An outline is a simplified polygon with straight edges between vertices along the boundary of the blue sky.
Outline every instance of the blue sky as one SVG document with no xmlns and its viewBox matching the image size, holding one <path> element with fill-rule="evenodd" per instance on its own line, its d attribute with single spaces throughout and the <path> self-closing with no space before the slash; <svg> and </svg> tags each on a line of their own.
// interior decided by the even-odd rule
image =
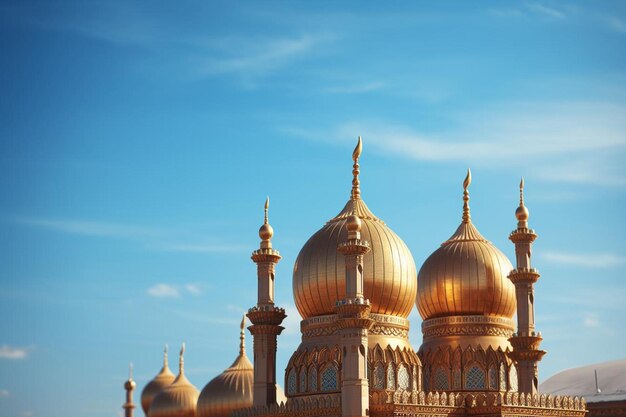
<svg viewBox="0 0 626 417">
<path fill-rule="evenodd" d="M 164 342 L 175 352 L 182 341 L 187 343 L 186 368 L 190 379 L 199 389 L 231 363 L 237 352 L 239 318 L 256 300 L 256 269 L 248 256 L 257 246 L 265 195 L 271 195 L 270 220 L 275 230 L 274 245 L 284 255 L 277 272 L 277 303 L 288 310 L 287 328 L 279 340 L 279 376 L 299 340 L 298 319 L 291 292 L 291 268 L 304 241 L 342 208 L 350 192 L 352 150 L 358 135 L 363 135 L 362 193 L 370 208 L 405 240 L 419 266 L 455 229 L 461 218 L 462 182 L 468 165 L 472 168 L 471 204 L 473 220 L 482 233 L 513 259 L 513 246 L 506 238 L 515 225 L 519 178 L 524 175 L 531 224 L 540 236 L 534 248 L 534 263 L 543 275 L 536 287 L 537 321 L 548 353 L 540 365 L 541 380 L 564 368 L 624 357 L 626 226 L 623 214 L 626 198 L 626 6 L 623 2 L 525 1 L 521 2 L 282 2 L 3 2 L 0 6 L 0 121 L 0 414 L 4 416 L 116 416 L 120 413 L 128 361 L 133 361 L 140 388 L 158 371 Z M 416 350 L 420 345 L 420 321 L 415 308 L 410 338 Z"/>
</svg>

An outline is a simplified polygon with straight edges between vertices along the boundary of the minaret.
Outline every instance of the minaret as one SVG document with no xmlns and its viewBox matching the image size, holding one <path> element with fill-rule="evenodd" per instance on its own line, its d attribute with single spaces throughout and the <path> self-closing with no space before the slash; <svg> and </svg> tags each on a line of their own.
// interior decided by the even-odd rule
<svg viewBox="0 0 626 417">
<path fill-rule="evenodd" d="M 265 220 L 258 233 L 261 239 L 260 248 L 253 252 L 251 258 L 257 265 L 258 289 L 258 298 L 257 305 L 249 310 L 247 315 L 252 323 L 249 329 L 253 336 L 254 370 L 253 405 L 258 406 L 276 404 L 276 361 L 277 337 L 284 328 L 280 325 L 286 316 L 284 309 L 275 307 L 274 302 L 275 266 L 281 258 L 278 251 L 272 248 L 271 239 L 273 235 L 273 230 L 268 221 L 269 196 L 265 203 Z"/>
<path fill-rule="evenodd" d="M 340 330 L 343 355 L 341 393 L 342 397 L 342 417 L 363 417 L 369 415 L 369 387 L 367 374 L 368 331 L 375 322 L 369 317 L 371 307 L 369 300 L 364 298 L 363 279 L 363 257 L 370 249 L 369 243 L 361 239 L 361 221 L 354 211 L 345 221 L 348 233 L 347 240 L 338 246 L 338 251 L 345 256 L 345 281 L 346 294 L 344 299 L 337 301 L 335 309 L 338 315 L 337 324 Z M 359 171 L 358 159 L 360 155 L 362 146 L 360 136 L 353 154 L 354 161 L 352 198 L 358 198 L 360 194 L 358 177 Z"/>
<path fill-rule="evenodd" d="M 537 236 L 534 230 L 528 228 L 529 211 L 524 204 L 524 198 L 523 194 L 524 182 L 522 177 L 520 184 L 520 203 L 515 213 L 518 222 L 517 229 L 510 233 L 509 239 L 515 244 L 516 260 L 516 268 L 509 274 L 509 278 L 516 287 L 517 313 L 517 321 L 518 329 L 509 340 L 514 350 L 508 355 L 517 363 L 519 384 L 518 385 L 520 392 L 536 394 L 538 387 L 538 363 L 546 352 L 538 349 L 542 340 L 541 333 L 535 332 L 534 301 L 534 284 L 539 279 L 540 275 L 536 269 L 531 267 L 531 252 L 532 244 Z"/>
<path fill-rule="evenodd" d="M 124 387 L 126 391 L 126 402 L 122 406 L 125 411 L 125 417 L 133 417 L 133 414 L 135 406 L 133 402 L 133 391 L 136 387 L 136 383 L 132 377 L 132 362 L 129 366 L 129 379 L 125 382 Z"/>
</svg>

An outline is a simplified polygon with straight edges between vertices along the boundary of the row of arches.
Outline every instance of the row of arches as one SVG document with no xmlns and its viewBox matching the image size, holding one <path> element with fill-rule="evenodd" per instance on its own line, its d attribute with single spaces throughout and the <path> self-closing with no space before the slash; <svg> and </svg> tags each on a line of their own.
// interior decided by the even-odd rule
<svg viewBox="0 0 626 417">
<path fill-rule="evenodd" d="M 287 395 L 294 395 L 308 393 L 325 392 L 331 392 L 338 391 L 340 386 L 339 365 L 335 361 L 323 367 L 318 373 L 318 368 L 314 363 L 308 367 L 302 366 L 299 369 L 292 367 L 287 374 L 287 379 L 286 383 L 287 391 Z"/>
</svg>

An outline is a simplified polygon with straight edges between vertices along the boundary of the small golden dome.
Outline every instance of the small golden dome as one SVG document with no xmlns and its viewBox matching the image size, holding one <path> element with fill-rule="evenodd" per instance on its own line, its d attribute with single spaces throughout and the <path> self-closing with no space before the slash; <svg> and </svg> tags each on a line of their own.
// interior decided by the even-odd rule
<svg viewBox="0 0 626 417">
<path fill-rule="evenodd" d="M 415 263 L 409 250 L 403 241 L 389 228 L 371 212 L 360 196 L 358 159 L 361 149 L 361 138 L 353 154 L 354 164 L 351 198 L 340 213 L 328 222 L 305 243 L 298 256 L 294 266 L 293 279 L 293 287 L 295 303 L 300 314 L 304 319 L 317 315 L 333 314 L 336 301 L 345 298 L 345 269 L 344 256 L 337 251 L 338 245 L 346 241 L 348 233 L 348 223 L 356 224 L 348 218 L 357 217 L 361 224 L 361 238 L 370 244 L 371 252 L 364 256 L 363 264 L 364 297 L 371 301 L 371 312 L 376 313 L 399 316 L 406 318 L 412 310 L 417 288 Z"/>
<path fill-rule="evenodd" d="M 198 399 L 196 417 L 229 417 L 233 411 L 253 406 L 253 394 L 254 372 L 252 364 L 246 355 L 244 342 L 245 340 L 245 314 L 240 325 L 240 345 L 239 354 L 231 366 L 219 375 L 210 381 L 203 389 Z M 284 394 L 277 386 L 277 402 L 286 401 Z"/>
<path fill-rule="evenodd" d="M 158 393 L 171 384 L 175 380 L 175 375 L 170 371 L 168 364 L 167 347 L 165 345 L 163 366 L 159 373 L 144 387 L 141 396 L 141 404 L 145 415 L 148 415 L 148 411 L 152 402 Z"/>
<path fill-rule="evenodd" d="M 149 408 L 148 413 L 148 417 L 196 417 L 196 408 L 199 394 L 197 390 L 186 377 L 184 373 L 184 361 L 183 357 L 184 351 L 184 343 L 180 355 L 180 359 L 179 374 L 172 383 L 157 394 Z"/>
<path fill-rule="evenodd" d="M 267 240 L 271 239 L 274 233 L 273 228 L 268 224 L 263 224 L 259 230 L 259 235 L 262 240 Z"/>
<path fill-rule="evenodd" d="M 136 387 L 136 383 L 134 380 L 130 379 L 126 381 L 124 385 L 125 390 L 134 390 Z"/>
<path fill-rule="evenodd" d="M 362 225 L 362 223 L 358 216 L 354 215 L 350 215 L 346 220 L 346 227 L 348 232 L 360 232 Z"/>
<path fill-rule="evenodd" d="M 469 172 L 465 183 L 463 221 L 454 234 L 425 261 L 418 274 L 418 293 L 416 303 L 421 316 L 424 320 L 437 317 L 459 315 L 485 315 L 512 318 L 516 310 L 515 288 L 507 276 L 513 268 L 507 257 L 491 243 L 482 236 L 471 222 L 468 202 L 470 197 L 467 191 L 471 178 Z"/>
</svg>

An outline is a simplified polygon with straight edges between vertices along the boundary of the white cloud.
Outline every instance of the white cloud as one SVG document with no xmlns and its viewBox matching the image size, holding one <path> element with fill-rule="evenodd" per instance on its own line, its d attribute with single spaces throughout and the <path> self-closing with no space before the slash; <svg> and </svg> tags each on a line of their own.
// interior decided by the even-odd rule
<svg viewBox="0 0 626 417">
<path fill-rule="evenodd" d="M 552 7 L 547 6 L 543 4 L 537 3 L 526 3 L 525 5 L 528 10 L 534 13 L 543 15 L 552 18 L 559 19 L 563 19 L 566 17 L 565 13 Z"/>
<path fill-rule="evenodd" d="M 275 39 L 261 39 L 257 38 L 241 39 L 224 39 L 220 42 L 212 42 L 220 48 L 222 56 L 213 56 L 205 60 L 200 70 L 203 75 L 236 74 L 247 76 L 257 76 L 269 73 L 282 67 L 302 57 L 308 57 L 314 48 L 333 38 L 328 35 L 307 34 L 296 37 Z M 217 55 L 215 50 L 213 55 Z"/>
<path fill-rule="evenodd" d="M 202 291 L 200 287 L 196 284 L 189 283 L 184 286 L 185 290 L 189 293 L 193 295 L 198 295 L 202 294 Z"/>
<path fill-rule="evenodd" d="M 614 16 L 611 16 L 604 19 L 608 25 L 610 29 L 620 33 L 626 33 L 626 22 L 623 20 L 619 18 Z"/>
<path fill-rule="evenodd" d="M 25 359 L 28 355 L 29 348 L 22 348 L 14 347 L 7 345 L 2 345 L 0 348 L 0 359 L 17 360 Z"/>
<path fill-rule="evenodd" d="M 385 83 L 379 82 L 371 82 L 369 83 L 361 84 L 345 85 L 330 87 L 323 89 L 324 92 L 334 94 L 357 94 L 366 93 L 379 90 L 385 87 Z"/>
<path fill-rule="evenodd" d="M 549 262 L 568 265 L 573 267 L 596 268 L 613 268 L 622 265 L 626 262 L 626 257 L 609 253 L 579 253 L 581 254 L 558 252 L 545 251 L 540 254 L 542 259 Z"/>
<path fill-rule="evenodd" d="M 161 250 L 172 252 L 206 253 L 214 253 L 237 252 L 249 249 L 247 246 L 241 245 L 210 244 L 167 244 L 160 246 Z"/>
<path fill-rule="evenodd" d="M 587 102 L 550 103 L 515 103 L 503 104 L 496 108 L 488 108 L 451 115 L 453 128 L 433 133 L 423 133 L 403 125 L 372 121 L 359 121 L 347 123 L 325 130 L 311 130 L 291 126 L 281 129 L 286 133 L 314 140 L 326 141 L 335 144 L 341 144 L 362 133 L 366 144 L 381 152 L 407 158 L 437 162 L 458 161 L 470 164 L 487 164 L 494 169 L 519 165 L 536 177 L 551 181 L 608 186 L 626 186 L 626 171 L 622 162 L 626 155 L 626 106 L 609 103 Z"/>
<path fill-rule="evenodd" d="M 0 389 L 0 398 L 5 398 L 10 396 L 10 394 L 8 390 L 4 389 Z"/>
<path fill-rule="evenodd" d="M 600 325 L 600 321 L 597 316 L 597 315 L 590 313 L 586 314 L 585 315 L 583 321 L 583 325 L 590 328 L 599 327 Z"/>
<path fill-rule="evenodd" d="M 176 298 L 180 297 L 180 292 L 178 288 L 174 286 L 162 283 L 153 286 L 148 289 L 147 292 L 150 296 L 158 298 Z"/>
<path fill-rule="evenodd" d="M 65 219 L 59 220 L 28 218 L 18 218 L 17 222 L 46 229 L 54 230 L 66 233 L 72 234 L 101 237 L 128 238 L 150 237 L 160 235 L 164 231 L 157 229 L 94 221 L 72 220 Z"/>
</svg>

